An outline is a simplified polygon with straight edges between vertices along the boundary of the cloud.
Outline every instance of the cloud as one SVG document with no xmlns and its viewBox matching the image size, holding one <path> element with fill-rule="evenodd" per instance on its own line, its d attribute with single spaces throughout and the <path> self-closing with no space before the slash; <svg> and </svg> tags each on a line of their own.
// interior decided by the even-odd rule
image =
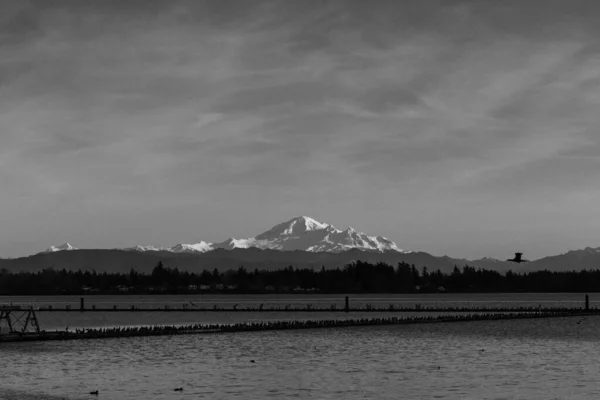
<svg viewBox="0 0 600 400">
<path fill-rule="evenodd" d="M 245 3 L 224 1 L 125 2 L 69 2 L 54 6 L 33 2 L 6 3 L 0 20 L 0 177 L 5 187 L 0 199 L 23 218 L 57 212 L 78 232 L 77 222 L 90 208 L 101 207 L 107 215 L 177 215 L 169 206 L 192 207 L 194 200 L 211 210 L 208 216 L 198 212 L 195 220 L 214 227 L 244 196 L 260 203 L 257 221 L 273 208 L 282 213 L 318 203 L 320 213 L 354 218 L 375 203 L 364 218 L 389 226 L 387 212 L 403 201 L 425 212 L 425 205 L 464 214 L 458 205 L 471 201 L 499 205 L 498 220 L 514 206 L 514 196 L 532 206 L 550 191 L 568 202 L 570 192 L 584 198 L 591 181 L 596 183 L 597 117 L 600 84 L 597 18 L 600 6 L 592 2 L 534 1 L 450 1 L 413 2 L 309 1 L 296 2 L 261 1 Z M 9 211 L 0 216 L 20 238 L 32 233 L 34 223 L 20 228 Z M 444 195 L 448 203 L 419 200 L 419 196 L 435 199 Z M 171 232 L 177 231 L 176 221 L 160 224 Z M 407 221 L 418 231 L 420 222 L 416 217 Z M 372 193 L 387 193 L 375 202 Z M 393 238 L 395 231 L 381 232 Z"/>
</svg>

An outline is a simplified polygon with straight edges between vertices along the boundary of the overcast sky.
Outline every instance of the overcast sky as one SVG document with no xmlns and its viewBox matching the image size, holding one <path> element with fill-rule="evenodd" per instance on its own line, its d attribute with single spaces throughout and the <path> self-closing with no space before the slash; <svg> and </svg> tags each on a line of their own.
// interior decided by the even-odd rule
<svg viewBox="0 0 600 400">
<path fill-rule="evenodd" d="M 345 230 L 348 225 L 369 234 L 387 236 L 401 248 L 466 258 L 489 256 L 504 259 L 521 250 L 529 260 L 600 243 L 600 4 L 597 0 L 347 1 L 222 1 L 22 1 L 0 0 L 0 257 L 19 257 L 68 241 L 75 246 L 105 248 L 137 245 L 167 245 L 253 236 L 297 215 L 307 215 Z"/>
</svg>

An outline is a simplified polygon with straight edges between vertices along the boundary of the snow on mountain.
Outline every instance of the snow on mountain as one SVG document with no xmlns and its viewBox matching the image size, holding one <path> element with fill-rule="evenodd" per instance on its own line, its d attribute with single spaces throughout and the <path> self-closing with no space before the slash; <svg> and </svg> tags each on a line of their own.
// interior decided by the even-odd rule
<svg viewBox="0 0 600 400">
<path fill-rule="evenodd" d="M 212 250 L 212 244 L 202 241 L 194 244 L 179 244 L 172 247 L 166 250 L 178 253 L 188 253 L 201 252 L 201 253 Z"/>
<path fill-rule="evenodd" d="M 67 251 L 76 250 L 78 249 L 74 247 L 67 242 L 59 246 L 52 246 L 50 247 L 46 250 L 40 253 L 51 253 L 61 251 Z"/>
<path fill-rule="evenodd" d="M 600 247 L 597 248 L 587 247 L 586 248 L 577 250 L 572 250 L 565 253 L 560 254 L 562 255 L 581 256 L 595 255 L 594 254 L 600 253 Z"/>
<path fill-rule="evenodd" d="M 336 229 L 329 225 L 315 220 L 309 217 L 303 216 L 294 218 L 291 220 L 277 225 L 267 231 L 256 236 L 256 240 L 262 241 L 277 240 L 284 237 L 296 236 L 316 231 L 337 231 Z"/>
<path fill-rule="evenodd" d="M 242 240 L 229 239 L 226 246 L 216 243 L 215 248 L 240 248 L 255 247 L 263 249 L 272 249 L 284 251 L 300 250 L 314 252 L 341 252 L 352 249 L 368 250 L 380 252 L 390 250 L 401 252 L 394 242 L 380 236 L 369 236 L 350 227 L 343 231 L 338 229 L 332 225 L 318 221 L 310 217 L 300 216 L 275 226 L 253 238 Z"/>
<path fill-rule="evenodd" d="M 323 223 L 306 216 L 300 216 L 279 224 L 264 232 L 252 238 L 242 239 L 231 238 L 223 242 L 215 243 L 200 242 L 196 244 L 180 244 L 164 250 L 176 252 L 204 252 L 216 249 L 254 248 L 287 251 L 300 250 L 314 252 L 341 252 L 353 249 L 382 252 L 391 250 L 399 252 L 404 252 L 395 243 L 382 236 L 371 236 L 357 231 L 350 227 L 342 231 L 329 224 Z M 142 246 L 138 246 L 133 250 L 148 251 Z"/>
<path fill-rule="evenodd" d="M 230 238 L 223 242 L 219 243 L 212 244 L 212 249 L 225 249 L 229 250 L 237 248 L 243 248 L 258 247 L 262 248 L 264 247 L 256 246 L 257 242 L 255 238 L 243 239 L 238 239 Z"/>
<path fill-rule="evenodd" d="M 121 250 L 136 251 L 142 252 L 149 251 L 165 251 L 169 249 L 162 247 L 150 246 L 146 246 L 136 245 L 136 246 L 128 248 L 124 248 Z"/>
</svg>

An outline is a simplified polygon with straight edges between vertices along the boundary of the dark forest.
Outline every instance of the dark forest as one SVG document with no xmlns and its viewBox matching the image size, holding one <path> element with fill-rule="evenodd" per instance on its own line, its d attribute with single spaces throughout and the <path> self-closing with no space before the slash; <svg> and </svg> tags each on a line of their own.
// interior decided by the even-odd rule
<svg viewBox="0 0 600 400">
<path fill-rule="evenodd" d="M 336 269 L 297 269 L 290 267 L 275 271 L 259 270 L 248 271 L 243 267 L 225 272 L 203 270 L 199 273 L 180 270 L 176 267 L 167 267 L 160 263 L 154 267 L 151 274 L 142 274 L 132 269 L 128 274 L 59 270 L 47 269 L 37 273 L 0 271 L 0 295 L 42 295 L 96 293 L 100 294 L 155 293 L 317 293 L 437 293 L 441 292 L 458 293 L 513 292 L 589 292 L 600 291 L 600 269 L 592 270 L 561 272 L 541 271 L 522 273 L 508 272 L 504 274 L 492 270 L 478 269 L 467 266 L 460 269 L 456 266 L 451 274 L 438 271 L 430 271 L 425 267 L 419 269 L 412 265 L 400 262 L 396 267 L 383 263 L 372 264 L 359 261 Z"/>
</svg>

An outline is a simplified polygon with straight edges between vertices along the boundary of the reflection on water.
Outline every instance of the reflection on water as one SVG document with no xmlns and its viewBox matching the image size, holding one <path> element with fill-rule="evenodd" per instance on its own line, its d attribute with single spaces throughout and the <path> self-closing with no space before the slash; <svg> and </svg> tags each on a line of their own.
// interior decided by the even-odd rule
<svg viewBox="0 0 600 400">
<path fill-rule="evenodd" d="M 26 398 L 24 392 L 32 399 L 89 398 L 88 392 L 98 389 L 103 399 L 227 399 L 231 398 L 258 399 L 270 398 L 333 399 L 584 399 L 599 398 L 600 317 L 590 317 L 578 325 L 579 317 L 528 320 L 514 320 L 293 331 L 251 332 L 230 334 L 90 340 L 25 344 L 5 343 L 0 348 L 3 367 L 1 371 L 0 398 Z M 173 392 L 177 387 L 184 387 L 184 392 Z"/>
</svg>

